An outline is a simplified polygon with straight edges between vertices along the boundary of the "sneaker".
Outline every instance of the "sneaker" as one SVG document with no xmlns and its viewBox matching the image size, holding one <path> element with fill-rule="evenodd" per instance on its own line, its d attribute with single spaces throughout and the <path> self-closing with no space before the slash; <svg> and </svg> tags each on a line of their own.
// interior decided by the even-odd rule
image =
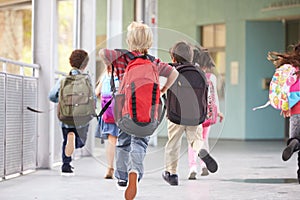
<svg viewBox="0 0 300 200">
<path fill-rule="evenodd" d="M 298 141 L 297 139 L 293 139 L 284 150 L 282 154 L 282 160 L 285 161 L 289 160 L 294 152 L 294 151 L 297 147 L 299 142 Z"/>
<path fill-rule="evenodd" d="M 205 149 L 201 149 L 198 155 L 204 162 L 205 163 L 207 168 L 209 172 L 214 173 L 216 172 L 218 168 L 218 164 L 217 163 L 209 154 Z"/>
<path fill-rule="evenodd" d="M 202 171 L 201 176 L 208 176 L 209 174 L 208 170 L 205 166 L 203 169 L 202 167 Z"/>
<path fill-rule="evenodd" d="M 139 175 L 135 172 L 131 171 L 130 173 L 129 171 L 128 178 L 128 185 L 124 195 L 126 200 L 133 200 L 135 197 L 137 193 L 138 176 Z"/>
<path fill-rule="evenodd" d="M 73 167 L 69 164 L 63 164 L 61 168 L 61 175 L 64 176 L 74 176 L 75 174 L 72 169 L 74 169 L 74 167 Z"/>
<path fill-rule="evenodd" d="M 120 178 L 117 182 L 117 186 L 118 190 L 125 190 L 127 186 L 127 181 L 126 180 L 122 180 Z"/>
<path fill-rule="evenodd" d="M 178 185 L 178 175 L 176 174 L 170 174 L 170 172 L 166 171 L 164 171 L 162 175 L 163 179 L 171 185 Z"/>
<path fill-rule="evenodd" d="M 191 180 L 196 180 L 197 170 L 195 167 L 191 167 L 190 170 L 188 179 Z"/>
<path fill-rule="evenodd" d="M 65 147 L 65 155 L 68 157 L 72 156 L 73 153 L 75 148 L 75 134 L 73 132 L 69 132 L 71 133 L 68 133 L 67 138 L 67 143 Z"/>
</svg>

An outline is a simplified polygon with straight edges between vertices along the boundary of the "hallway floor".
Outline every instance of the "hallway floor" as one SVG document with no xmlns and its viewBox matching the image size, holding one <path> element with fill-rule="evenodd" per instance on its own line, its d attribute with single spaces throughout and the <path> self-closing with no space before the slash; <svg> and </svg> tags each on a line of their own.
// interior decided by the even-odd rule
<svg viewBox="0 0 300 200">
<path fill-rule="evenodd" d="M 164 150 L 165 139 L 159 139 L 156 147 L 149 146 L 147 155 L 145 161 L 145 175 L 139 185 L 138 191 L 137 200 L 180 200 L 182 199 L 189 200 L 292 200 L 299 199 L 299 185 L 296 178 L 297 163 L 297 153 L 288 161 L 284 163 L 281 159 L 281 152 L 284 147 L 284 141 L 223 141 L 211 142 L 211 154 L 217 161 L 219 165 L 219 170 L 214 174 L 204 177 L 198 176 L 198 180 L 187 180 L 189 170 L 188 168 L 186 139 L 183 140 L 182 152 L 179 163 L 179 186 L 170 186 L 162 179 L 161 174 L 163 170 Z M 50 170 L 38 170 L 32 173 L 0 182 L 0 200 L 103 200 L 122 200 L 124 191 L 118 190 L 116 186 L 116 179 L 110 180 L 102 179 L 106 170 L 104 145 L 99 145 L 94 157 L 85 157 L 76 160 L 72 163 L 75 168 L 75 177 L 61 177 L 59 171 L 60 167 L 58 166 Z"/>
</svg>

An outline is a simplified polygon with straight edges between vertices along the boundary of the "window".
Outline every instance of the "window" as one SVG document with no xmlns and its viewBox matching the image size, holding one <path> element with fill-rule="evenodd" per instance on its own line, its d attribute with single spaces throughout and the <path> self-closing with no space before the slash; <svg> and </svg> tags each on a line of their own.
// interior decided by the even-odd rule
<svg viewBox="0 0 300 200">
<path fill-rule="evenodd" d="M 24 62 L 28 63 L 32 63 L 32 14 L 31 3 L 19 5 L 8 5 L 11 7 L 1 7 L 0 12 L 0 45 L 1 43 L 0 53 L 1 57 Z M 20 74 L 20 68 L 14 65 L 7 65 L 6 71 L 10 73 L 16 74 Z M 1 66 L 0 70 L 2 70 Z"/>
<path fill-rule="evenodd" d="M 209 50 L 210 54 L 214 60 L 216 65 L 216 67 L 214 70 L 214 74 L 216 74 L 218 81 L 217 86 L 218 84 L 218 93 L 220 100 L 221 100 L 225 98 L 225 89 L 226 67 L 226 54 L 225 50 L 226 44 L 226 28 L 225 24 L 214 24 L 210 25 L 200 26 L 201 38 L 201 45 Z"/>
<path fill-rule="evenodd" d="M 69 0 L 65 1 L 58 1 L 58 42 L 57 46 L 58 50 L 58 66 L 57 70 L 61 72 L 69 72 L 70 70 L 69 57 L 73 49 L 74 33 L 74 28 L 73 30 L 74 24 L 74 1 L 72 0 Z"/>
</svg>

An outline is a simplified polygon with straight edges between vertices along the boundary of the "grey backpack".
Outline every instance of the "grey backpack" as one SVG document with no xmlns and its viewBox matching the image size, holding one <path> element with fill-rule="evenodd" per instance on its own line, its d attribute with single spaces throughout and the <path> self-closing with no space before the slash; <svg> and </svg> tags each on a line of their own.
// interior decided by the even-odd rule
<svg viewBox="0 0 300 200">
<path fill-rule="evenodd" d="M 59 120 L 68 125 L 79 126 L 86 125 L 92 118 L 96 116 L 95 109 L 95 102 L 93 92 L 93 88 L 88 74 L 84 74 L 79 72 L 79 75 L 71 75 L 71 71 L 65 78 L 61 80 L 60 90 L 59 92 L 58 111 L 57 113 Z"/>
</svg>

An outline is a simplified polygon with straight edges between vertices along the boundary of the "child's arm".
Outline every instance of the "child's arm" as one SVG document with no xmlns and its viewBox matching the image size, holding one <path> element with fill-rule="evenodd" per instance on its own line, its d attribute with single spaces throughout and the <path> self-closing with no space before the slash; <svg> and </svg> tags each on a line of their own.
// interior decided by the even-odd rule
<svg viewBox="0 0 300 200">
<path fill-rule="evenodd" d="M 179 74 L 177 70 L 173 68 L 171 72 L 166 81 L 165 85 L 162 87 L 161 92 L 161 93 L 165 93 L 167 90 L 168 89 L 171 87 L 177 78 Z"/>
<path fill-rule="evenodd" d="M 98 81 L 100 82 L 96 85 L 95 92 L 95 94 L 99 99 L 101 95 L 101 93 L 102 81 Z"/>
<path fill-rule="evenodd" d="M 210 79 L 214 88 L 215 100 L 216 105 L 217 107 L 217 111 L 219 119 L 219 122 L 223 122 L 222 121 L 224 117 L 223 114 L 220 110 L 219 104 L 219 100 L 217 90 L 217 79 L 215 75 L 213 74 L 211 74 L 210 77 Z"/>
<path fill-rule="evenodd" d="M 48 97 L 51 102 L 58 103 L 58 99 L 59 95 L 60 85 L 61 79 L 59 79 L 50 91 Z"/>
<path fill-rule="evenodd" d="M 284 111 L 282 109 L 281 114 L 282 115 L 286 118 L 286 117 L 290 117 L 290 110 Z"/>
</svg>

